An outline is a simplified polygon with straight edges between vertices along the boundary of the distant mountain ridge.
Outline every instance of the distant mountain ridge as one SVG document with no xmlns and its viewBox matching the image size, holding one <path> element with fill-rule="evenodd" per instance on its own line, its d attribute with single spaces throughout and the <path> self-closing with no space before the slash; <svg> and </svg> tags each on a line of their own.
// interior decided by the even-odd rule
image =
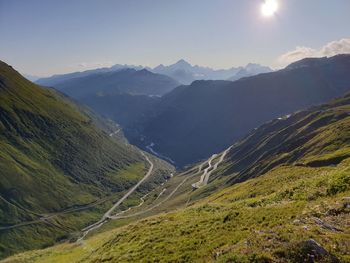
<svg viewBox="0 0 350 263">
<path fill-rule="evenodd" d="M 63 79 L 61 77 L 52 84 L 54 88 L 78 100 L 87 96 L 94 95 L 102 95 L 107 94 L 112 95 L 117 94 L 152 95 L 160 96 L 170 91 L 181 84 L 177 82 L 177 81 L 167 76 L 150 72 L 146 69 L 139 70 L 130 68 L 125 68 L 117 70 L 101 70 L 101 72 L 91 74 L 84 72 L 74 77 L 70 76 Z M 48 85 L 50 83 L 40 80 L 36 83 L 39 83 Z"/>
<path fill-rule="evenodd" d="M 174 79 L 183 84 L 189 84 L 196 80 L 236 80 L 240 78 L 273 71 L 268 67 L 259 65 L 259 64 L 250 63 L 245 66 L 235 67 L 227 69 L 213 69 L 209 67 L 205 67 L 196 65 L 193 66 L 182 58 L 177 62 L 167 66 L 161 64 L 153 68 L 141 66 L 117 64 L 109 68 L 100 68 L 79 72 L 55 75 L 43 78 L 35 79 L 36 83 L 45 86 L 54 86 L 64 81 L 71 80 L 75 78 L 84 77 L 94 74 L 101 73 L 113 72 L 125 69 L 132 69 L 139 70 L 146 69 L 151 72 L 166 75 Z"/>
<path fill-rule="evenodd" d="M 125 65 L 117 64 L 113 66 L 108 68 L 108 67 L 94 69 L 78 72 L 69 73 L 65 74 L 61 74 L 53 75 L 49 77 L 40 78 L 35 80 L 36 83 L 40 85 L 54 87 L 55 85 L 64 81 L 70 80 L 75 78 L 84 77 L 93 74 L 110 72 L 117 71 L 124 69 L 131 69 L 140 70 L 144 68 L 141 66 Z"/>
<path fill-rule="evenodd" d="M 162 74 L 167 75 L 175 79 L 184 84 L 189 84 L 196 80 L 236 80 L 240 78 L 255 75 L 257 74 L 270 72 L 273 70 L 268 67 L 257 64 L 250 63 L 243 67 L 234 67 L 227 69 L 213 69 L 209 67 L 204 67 L 196 65 L 194 66 L 182 59 L 174 64 L 168 66 L 160 65 L 151 70 L 151 71 Z"/>
<path fill-rule="evenodd" d="M 243 67 L 234 75 L 229 78 L 228 79 L 228 80 L 233 81 L 235 81 L 245 77 L 248 77 L 256 75 L 263 73 L 267 73 L 272 72 L 271 68 L 257 64 L 250 63 L 246 65 L 248 66 Z"/>
</svg>

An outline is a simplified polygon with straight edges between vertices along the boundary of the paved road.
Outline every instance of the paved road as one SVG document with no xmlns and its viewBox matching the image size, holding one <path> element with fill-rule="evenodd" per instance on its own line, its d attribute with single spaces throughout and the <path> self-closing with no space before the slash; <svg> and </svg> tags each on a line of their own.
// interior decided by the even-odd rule
<svg viewBox="0 0 350 263">
<path fill-rule="evenodd" d="M 16 208 L 25 212 L 31 214 L 38 216 L 41 216 L 41 214 L 37 213 L 34 211 L 32 211 L 21 206 L 13 203 L 4 198 L 0 195 L 0 200 L 4 201 L 6 203 L 11 206 L 16 207 Z"/>
<path fill-rule="evenodd" d="M 4 227 L 0 227 L 0 230 L 7 230 L 16 228 L 21 227 L 28 225 L 39 223 L 44 222 L 39 219 L 37 220 L 36 220 L 24 222 L 14 225 Z"/>
<path fill-rule="evenodd" d="M 110 138 L 111 137 L 119 133 L 121 129 L 119 129 L 114 132 L 109 134 Z"/>
<path fill-rule="evenodd" d="M 96 229 L 100 227 L 108 221 L 111 217 L 114 210 L 124 201 L 149 177 L 152 174 L 154 165 L 148 157 L 142 152 L 141 153 L 145 158 L 150 165 L 150 167 L 146 175 L 134 186 L 120 199 L 104 214 L 100 220 L 86 227 L 82 230 L 83 232 L 82 236 L 76 241 L 78 242 L 82 241 L 87 234 L 91 231 Z"/>
<path fill-rule="evenodd" d="M 28 225 L 40 223 L 46 223 L 50 222 L 48 220 L 58 216 L 70 213 L 72 213 L 89 209 L 101 204 L 111 199 L 115 198 L 116 194 L 113 194 L 113 195 L 106 197 L 100 199 L 90 204 L 81 206 L 76 208 L 69 208 L 65 210 L 58 212 L 47 214 L 36 214 L 36 215 L 41 217 L 39 218 L 34 220 L 22 222 L 17 224 L 8 226 L 0 227 L 0 231 L 2 230 L 6 230 L 18 228 Z M 26 212 L 34 214 L 34 212 L 30 212 L 28 211 Z M 23 208 L 18 207 L 21 209 Z"/>
<path fill-rule="evenodd" d="M 186 176 L 177 186 L 167 197 L 160 202 L 147 209 L 140 211 L 130 215 L 120 216 L 121 215 L 110 216 L 110 219 L 114 219 L 112 220 L 119 219 L 128 218 L 133 217 L 144 214 L 144 213 L 148 212 L 161 205 L 165 202 L 169 200 L 184 183 L 188 180 L 197 175 L 197 173 L 195 174 L 190 176 Z M 164 190 L 159 194 L 162 195 L 165 191 L 167 189 L 162 189 Z M 157 197 L 156 201 L 158 199 Z"/>
<path fill-rule="evenodd" d="M 223 161 L 226 155 L 231 148 L 230 146 L 228 149 L 227 149 L 222 153 L 220 158 L 218 162 L 216 162 L 212 170 L 207 173 L 205 178 L 204 183 L 206 185 L 208 183 L 210 175 L 214 172 Z"/>
<path fill-rule="evenodd" d="M 207 163 L 208 163 L 208 167 L 204 169 L 204 171 L 202 175 L 201 176 L 199 181 L 191 185 L 195 188 L 200 188 L 204 183 L 205 185 L 205 180 L 207 175 L 209 171 L 213 167 L 211 163 L 217 156 L 217 154 L 215 154 L 211 156 L 210 159 L 201 164 L 200 168 L 198 169 L 202 169 L 203 165 Z"/>
<path fill-rule="evenodd" d="M 204 162 L 199 166 L 199 171 L 197 172 L 200 172 L 202 168 L 205 164 L 208 164 L 208 167 L 205 169 L 204 170 L 202 175 L 201 176 L 199 181 L 193 184 L 192 183 L 192 187 L 197 189 L 202 187 L 208 184 L 209 179 L 210 175 L 214 172 L 223 161 L 227 153 L 231 148 L 232 147 L 230 147 L 220 154 L 220 158 L 219 161 L 217 161 L 213 167 L 212 162 L 218 155 L 219 154 L 216 154 L 212 155 L 210 159 Z"/>
<path fill-rule="evenodd" d="M 140 203 L 138 205 L 131 207 L 130 207 L 126 210 L 124 210 L 120 212 L 116 213 L 118 214 L 113 215 L 113 217 L 116 216 L 121 215 L 129 211 L 134 208 L 140 207 L 144 204 L 145 200 L 145 198 L 153 191 L 151 191 L 140 198 Z M 111 218 L 110 216 L 109 218 Z"/>
<path fill-rule="evenodd" d="M 203 166 L 208 163 L 208 167 L 204 170 L 201 179 L 202 184 L 207 184 L 210 176 L 212 172 L 216 170 L 223 161 L 226 155 L 231 148 L 230 147 L 220 154 L 220 158 L 213 167 L 211 163 L 219 154 L 214 154 L 210 159 L 204 162 L 199 165 L 197 173 L 194 174 L 183 179 L 171 193 L 165 198 L 160 202 L 144 210 L 131 214 L 127 215 L 123 215 L 125 212 L 130 211 L 133 207 L 131 207 L 124 211 L 118 213 L 114 215 L 108 214 L 106 219 L 102 222 L 101 220 L 90 226 L 90 229 L 86 229 L 88 232 L 81 238 L 77 241 L 80 241 L 91 231 L 98 228 L 110 219 L 112 220 L 123 219 L 133 217 L 144 214 L 158 207 L 169 200 L 186 181 L 195 176 L 202 171 Z M 165 193 L 166 189 L 165 187 L 158 196 L 155 201 L 162 195 Z M 141 200 L 140 204 L 135 207 L 140 207 L 144 202 L 144 198 L 148 195 L 145 195 Z M 110 209 L 105 215 L 109 212 L 114 211 Z"/>
</svg>

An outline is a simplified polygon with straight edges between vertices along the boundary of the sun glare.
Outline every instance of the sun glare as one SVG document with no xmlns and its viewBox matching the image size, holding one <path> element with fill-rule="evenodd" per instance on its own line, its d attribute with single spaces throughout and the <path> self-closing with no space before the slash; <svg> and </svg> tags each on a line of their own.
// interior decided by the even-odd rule
<svg viewBox="0 0 350 263">
<path fill-rule="evenodd" d="M 278 9 L 278 4 L 277 0 L 265 0 L 261 7 L 261 12 L 264 17 L 270 17 L 274 15 Z"/>
</svg>

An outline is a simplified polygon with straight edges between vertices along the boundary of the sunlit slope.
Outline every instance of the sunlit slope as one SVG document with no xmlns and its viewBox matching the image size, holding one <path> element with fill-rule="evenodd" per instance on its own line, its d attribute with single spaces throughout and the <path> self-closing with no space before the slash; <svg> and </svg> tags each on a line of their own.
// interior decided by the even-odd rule
<svg viewBox="0 0 350 263">
<path fill-rule="evenodd" d="M 121 192 L 130 187 L 143 177 L 145 170 L 145 164 L 144 159 L 139 152 L 127 145 L 114 141 L 104 132 L 93 125 L 93 120 L 82 112 L 67 99 L 51 90 L 41 88 L 25 79 L 7 64 L 0 62 L 0 223 L 0 227 L 5 227 L 40 218 L 44 215 L 87 204 L 114 193 Z M 0 230 L 0 257 L 21 249 L 37 247 L 52 244 L 55 240 L 63 237 L 69 232 L 93 218 L 88 215 L 79 217 L 76 215 L 72 223 L 69 218 L 64 222 L 60 220 L 61 228 L 47 224 L 35 224 L 11 230 Z M 127 176 L 128 170 L 132 175 Z M 121 178 L 118 174 L 125 174 Z"/>
<path fill-rule="evenodd" d="M 350 155 L 349 143 L 350 111 L 349 95 L 329 104 L 294 115 L 284 120 L 276 120 L 263 126 L 254 132 L 262 132 L 256 139 L 255 147 L 250 147 L 251 151 L 266 147 L 268 140 L 263 138 L 285 132 L 285 137 L 280 138 L 279 143 L 265 149 L 258 160 L 251 158 L 251 169 L 235 168 L 234 162 L 239 163 L 234 155 L 240 144 L 234 146 L 222 166 L 217 171 L 209 184 L 191 193 L 182 193 L 189 197 L 198 191 L 202 191 L 224 178 L 230 183 L 234 183 L 233 177 L 238 181 L 247 180 L 228 187 L 192 204 L 186 208 L 146 218 L 118 229 L 97 235 L 80 244 L 65 244 L 44 250 L 31 252 L 10 258 L 6 262 L 116 262 L 165 261 L 200 262 L 206 261 L 233 262 L 307 262 L 313 257 L 318 262 L 350 262 L 349 250 L 350 246 Z M 298 136 L 309 138 L 301 144 L 290 145 L 289 140 L 297 141 Z M 271 163 L 270 169 L 263 165 L 266 161 Z M 299 129 L 295 125 L 299 122 L 304 122 Z M 278 154 L 289 156 L 285 159 L 281 159 Z M 281 161 L 275 164 L 274 158 Z M 247 142 L 239 142 L 248 146 Z M 266 153 L 273 150 L 273 154 Z"/>
<path fill-rule="evenodd" d="M 346 158 L 350 157 L 350 93 L 344 97 L 334 100 L 328 104 L 312 108 L 308 110 L 295 113 L 272 121 L 254 130 L 244 139 L 233 146 L 228 153 L 222 168 L 226 169 L 224 174 L 229 175 L 231 183 L 241 181 L 258 176 L 282 164 L 291 164 L 297 166 L 304 166 L 319 167 L 336 165 Z"/>
</svg>

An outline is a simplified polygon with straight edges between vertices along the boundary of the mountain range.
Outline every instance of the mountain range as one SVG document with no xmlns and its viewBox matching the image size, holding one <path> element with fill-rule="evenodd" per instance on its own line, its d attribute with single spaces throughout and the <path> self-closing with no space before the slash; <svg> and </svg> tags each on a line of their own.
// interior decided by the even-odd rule
<svg viewBox="0 0 350 263">
<path fill-rule="evenodd" d="M 286 115 L 294 111 L 327 101 L 343 94 L 349 90 L 350 72 L 350 55 L 341 55 L 330 58 L 323 58 L 305 59 L 292 64 L 281 70 L 243 78 L 235 81 L 211 80 L 195 81 L 189 85 L 181 85 L 175 88 L 171 80 L 165 82 L 171 86 L 163 96 L 149 96 L 151 92 L 147 94 L 138 94 L 145 90 L 149 91 L 159 87 L 158 91 L 165 90 L 164 75 L 158 75 L 145 70 L 140 71 L 129 69 L 77 78 L 64 82 L 56 87 L 80 102 L 87 105 L 105 117 L 113 120 L 122 126 L 127 137 L 130 141 L 147 151 L 158 154 L 170 160 L 179 168 L 209 157 L 212 153 L 220 151 L 239 139 L 252 129 L 271 119 Z M 141 85 L 139 80 L 147 77 L 150 85 Z M 249 65 L 248 70 L 254 69 L 254 65 Z M 133 86 L 134 94 L 130 93 Z"/>
<path fill-rule="evenodd" d="M 245 77 L 248 77 L 264 73 L 272 72 L 272 70 L 268 67 L 257 64 L 249 63 L 244 67 L 240 67 L 238 71 L 227 80 L 233 81 L 238 80 Z"/>
<path fill-rule="evenodd" d="M 168 66 L 160 65 L 150 70 L 153 72 L 166 75 L 171 77 L 177 80 L 183 84 L 189 84 L 196 80 L 236 80 L 240 78 L 259 74 L 273 71 L 268 67 L 257 64 L 250 63 L 243 67 L 233 67 L 229 69 L 214 69 L 207 67 L 198 66 L 198 65 L 193 66 L 185 60 L 182 59 L 174 64 Z"/>
<path fill-rule="evenodd" d="M 92 95 L 98 95 L 98 96 L 106 94 L 108 95 L 119 94 L 146 95 L 152 95 L 159 96 L 164 94 L 179 86 L 178 82 L 167 76 L 153 73 L 145 69 L 137 70 L 128 68 L 115 71 L 103 72 L 91 74 L 84 76 L 76 77 L 54 83 L 53 87 L 62 92 L 76 99 L 80 99 Z M 39 79 L 38 83 L 43 83 Z"/>
<path fill-rule="evenodd" d="M 241 79 L 237 81 L 195 81 L 191 85 L 178 87 L 157 100 L 146 112 L 142 112 L 134 123 L 125 127 L 126 135 L 131 142 L 145 149 L 151 144 L 154 151 L 171 158 L 178 167 L 182 167 L 208 157 L 213 153 L 221 151 L 253 129 L 267 121 L 329 100 L 350 91 L 350 55 L 339 55 L 334 57 L 317 59 L 300 61 L 282 70 L 258 75 Z"/>
<path fill-rule="evenodd" d="M 37 78 L 35 81 L 37 84 L 45 86 L 55 86 L 55 85 L 64 81 L 71 80 L 75 78 L 84 77 L 94 74 L 99 73 L 105 73 L 122 70 L 125 69 L 131 69 L 140 70 L 144 68 L 141 66 L 125 65 L 117 64 L 113 66 L 108 68 L 108 67 L 94 69 L 78 72 L 69 73 L 65 74 L 58 74 L 50 76 L 51 77 Z M 26 75 L 24 76 L 29 76 L 30 78 L 30 75 Z"/>
<path fill-rule="evenodd" d="M 229 69 L 213 69 L 209 67 L 204 67 L 196 65 L 194 66 L 182 59 L 177 62 L 168 66 L 160 65 L 154 68 L 139 66 L 117 64 L 109 68 L 101 68 L 79 72 L 75 72 L 66 74 L 54 75 L 50 77 L 40 78 L 28 76 L 30 80 L 34 80 L 38 84 L 45 86 L 55 87 L 60 85 L 63 82 L 77 78 L 85 77 L 99 73 L 109 73 L 129 69 L 140 70 L 145 69 L 153 73 L 165 75 L 172 78 L 182 84 L 189 84 L 196 80 L 236 80 L 243 77 L 250 76 L 262 73 L 271 72 L 272 70 L 268 67 L 257 64 L 250 63 L 243 67 L 233 67 Z"/>
</svg>

